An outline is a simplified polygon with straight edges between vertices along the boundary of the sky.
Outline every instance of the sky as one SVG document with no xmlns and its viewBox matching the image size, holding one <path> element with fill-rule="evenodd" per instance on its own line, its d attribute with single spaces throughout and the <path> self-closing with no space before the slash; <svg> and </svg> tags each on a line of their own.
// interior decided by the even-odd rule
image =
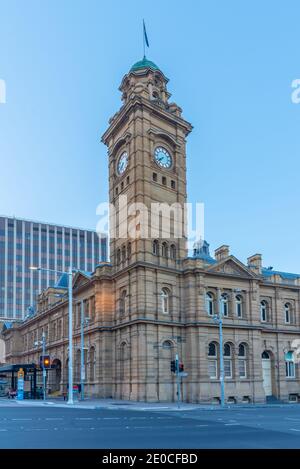
<svg viewBox="0 0 300 469">
<path fill-rule="evenodd" d="M 146 56 L 155 62 L 170 80 L 168 85 L 172 98 L 183 110 L 183 115 L 194 127 L 187 144 L 188 201 L 205 203 L 205 236 L 212 251 L 222 244 L 229 244 L 231 252 L 244 263 L 249 256 L 258 252 L 263 255 L 263 264 L 278 270 L 300 273 L 300 254 L 299 243 L 300 105 L 292 102 L 292 81 L 300 78 L 299 43 L 300 2 L 296 0 L 285 2 L 274 0 L 215 0 L 157 1 L 133 0 L 108 2 L 100 0 L 0 0 L 0 79 L 6 83 L 6 104 L 0 103 L 0 214 L 93 229 L 97 229 L 96 205 L 108 200 L 108 173 L 106 148 L 101 142 L 101 136 L 107 127 L 109 119 L 121 106 L 119 86 L 123 77 L 143 54 L 141 19 L 145 19 L 150 46 Z"/>
</svg>

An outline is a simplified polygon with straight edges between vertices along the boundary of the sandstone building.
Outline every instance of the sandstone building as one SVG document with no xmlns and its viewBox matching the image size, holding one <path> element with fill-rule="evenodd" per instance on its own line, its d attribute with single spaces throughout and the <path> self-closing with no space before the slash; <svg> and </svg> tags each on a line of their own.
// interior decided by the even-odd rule
<svg viewBox="0 0 300 469">
<path fill-rule="evenodd" d="M 221 311 L 223 317 L 225 382 L 226 400 L 234 402 L 264 402 L 268 396 L 284 400 L 298 400 L 300 396 L 297 348 L 300 341 L 300 275 L 286 273 L 264 268 L 260 254 L 251 255 L 246 266 L 231 254 L 226 244 L 216 250 L 214 258 L 209 254 L 209 245 L 205 242 L 195 246 L 193 256 L 188 257 L 185 236 L 178 238 L 172 230 L 169 236 L 147 236 L 143 236 L 142 229 L 154 227 L 150 218 L 137 221 L 129 214 L 128 219 L 134 219 L 135 237 L 112 236 L 110 240 L 110 263 L 99 264 L 93 273 L 77 272 L 73 279 L 74 311 L 74 381 L 80 381 L 80 305 L 84 302 L 85 317 L 89 319 L 84 325 L 85 345 L 86 392 L 90 396 L 94 396 L 149 401 L 171 401 L 176 399 L 175 375 L 170 372 L 170 361 L 178 354 L 188 374 L 181 382 L 183 400 L 189 402 L 218 402 L 220 398 L 219 333 L 213 317 Z M 182 116 L 182 109 L 170 101 L 165 74 L 153 63 L 145 58 L 133 66 L 123 79 L 120 87 L 123 104 L 111 120 L 102 140 L 108 148 L 109 182 L 109 200 L 116 208 L 117 232 L 121 219 L 120 196 L 126 195 L 129 204 L 141 204 L 148 209 L 153 202 L 183 205 L 186 201 L 186 138 L 193 128 Z M 63 278 L 61 283 L 47 289 L 39 296 L 37 315 L 18 324 L 6 324 L 1 332 L 6 344 L 6 362 L 11 363 L 38 363 L 41 351 L 33 346 L 45 331 L 47 338 L 47 350 L 55 367 L 49 374 L 48 386 L 52 391 L 65 389 L 67 382 L 68 344 L 68 307 L 65 285 Z M 185 220 L 183 216 L 178 222 L 184 226 Z"/>
</svg>

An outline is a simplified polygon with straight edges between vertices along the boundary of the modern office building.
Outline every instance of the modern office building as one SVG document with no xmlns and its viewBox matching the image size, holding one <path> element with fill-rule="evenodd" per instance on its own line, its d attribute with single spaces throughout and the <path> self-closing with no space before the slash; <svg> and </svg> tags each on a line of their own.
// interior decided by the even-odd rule
<svg viewBox="0 0 300 469">
<path fill-rule="evenodd" d="M 0 221 L 0 319 L 20 319 L 26 316 L 28 308 L 35 305 L 37 295 L 48 286 L 53 286 L 57 280 L 57 275 L 51 272 L 39 271 L 33 271 L 28 268 L 32 265 L 39 266 L 43 268 L 65 271 L 70 265 L 83 271 L 92 272 L 100 261 L 106 260 L 107 252 L 107 240 L 105 236 L 100 236 L 94 231 L 33 221 L 1 216 Z"/>
</svg>

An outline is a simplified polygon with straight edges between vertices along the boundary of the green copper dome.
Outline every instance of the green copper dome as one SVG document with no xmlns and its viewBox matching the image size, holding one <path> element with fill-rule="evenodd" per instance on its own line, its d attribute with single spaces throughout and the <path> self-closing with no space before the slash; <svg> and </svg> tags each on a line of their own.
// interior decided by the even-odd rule
<svg viewBox="0 0 300 469">
<path fill-rule="evenodd" d="M 131 67 L 130 71 L 135 71 L 146 68 L 149 68 L 153 70 L 160 70 L 158 66 L 153 62 L 144 57 L 143 59 L 137 62 Z"/>
</svg>

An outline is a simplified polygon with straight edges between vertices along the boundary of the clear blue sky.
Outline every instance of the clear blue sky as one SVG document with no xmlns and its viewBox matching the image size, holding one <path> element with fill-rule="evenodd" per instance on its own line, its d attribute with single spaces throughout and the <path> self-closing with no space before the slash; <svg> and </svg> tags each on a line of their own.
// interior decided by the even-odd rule
<svg viewBox="0 0 300 469">
<path fill-rule="evenodd" d="M 189 0 L 183 2 L 134 0 L 106 2 L 98 0 L 27 0 L 0 0 L 0 78 L 5 80 L 7 87 L 7 103 L 0 105 L 0 160 L 1 166 L 0 213 L 95 229 L 97 219 L 95 211 L 98 203 L 107 200 L 108 178 L 106 149 L 99 141 L 110 117 L 120 106 L 119 83 L 134 62 L 142 57 L 142 18 L 145 18 L 150 44 L 147 56 L 157 63 L 170 80 L 169 87 L 173 98 L 183 109 L 184 115 L 195 127 L 188 141 L 188 197 L 191 202 L 204 201 L 206 211 L 205 234 L 213 249 L 224 243 L 231 245 L 231 252 L 244 262 L 249 255 L 262 252 L 265 266 L 300 273 L 300 257 L 299 240 L 300 106 L 291 102 L 291 81 L 300 77 L 299 40 L 300 1 L 252 0 L 203 1 Z"/>
</svg>

